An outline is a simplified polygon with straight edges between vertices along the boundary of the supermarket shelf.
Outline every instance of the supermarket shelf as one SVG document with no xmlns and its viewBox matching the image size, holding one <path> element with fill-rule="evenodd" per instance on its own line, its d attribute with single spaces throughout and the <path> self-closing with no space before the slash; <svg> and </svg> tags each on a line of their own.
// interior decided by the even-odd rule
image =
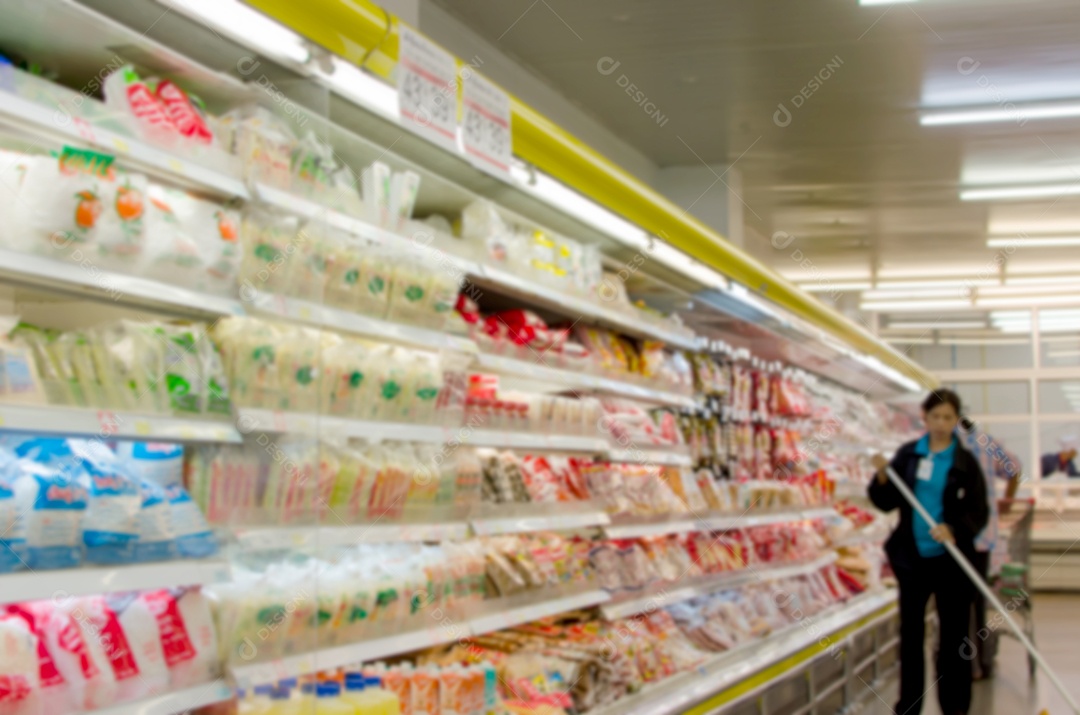
<svg viewBox="0 0 1080 715">
<path fill-rule="evenodd" d="M 232 423 L 216 420 L 189 419 L 63 406 L 40 406 L 0 404 L 0 430 L 76 436 L 97 436 L 119 439 L 143 440 L 150 439 L 183 442 L 241 442 L 241 436 Z"/>
<path fill-rule="evenodd" d="M 407 631 L 299 655 L 258 663 L 232 665 L 231 671 L 240 687 L 271 682 L 288 677 L 296 677 L 326 669 L 331 669 L 358 662 L 368 662 L 452 642 L 464 638 L 518 625 L 567 611 L 594 606 L 607 600 L 607 594 L 596 589 L 549 600 L 508 608 L 468 620 L 456 620 L 450 615 L 440 621 L 430 619 L 437 627 Z M 497 602 L 486 602 L 487 608 L 498 607 Z"/>
<path fill-rule="evenodd" d="M 610 597 L 604 590 L 596 589 L 552 599 L 509 608 L 503 610 L 473 618 L 469 623 L 470 630 L 474 635 L 478 635 L 531 622 L 564 612 L 596 606 L 608 601 Z"/>
<path fill-rule="evenodd" d="M 0 597 L 5 603 L 148 589 L 165 588 L 226 582 L 231 577 L 228 563 L 219 559 L 202 560 L 182 560 L 112 567 L 100 567 L 14 573 L 0 576 Z"/>
<path fill-rule="evenodd" d="M 604 618 L 611 621 L 642 613 L 648 613 L 670 605 L 738 586 L 756 580 L 769 580 L 787 578 L 813 573 L 836 561 L 835 553 L 807 563 L 780 566 L 747 568 L 694 580 L 692 585 L 667 584 L 650 589 L 649 593 L 614 599 L 600 608 Z"/>
<path fill-rule="evenodd" d="M 258 182 L 255 186 L 256 197 L 263 202 L 305 218 L 325 221 L 334 228 L 383 244 L 394 242 L 405 241 L 405 238 L 394 233 L 371 224 L 360 218 L 348 215 L 325 206 L 315 201 Z"/>
<path fill-rule="evenodd" d="M 435 330 L 390 322 L 294 298 L 260 292 L 245 286 L 241 288 L 242 296 L 254 312 L 310 325 L 430 350 L 445 350 L 475 354 L 477 347 L 471 340 Z"/>
<path fill-rule="evenodd" d="M 239 687 L 249 687 L 260 684 L 271 683 L 287 677 L 299 677 L 320 671 L 342 667 L 353 663 L 373 661 L 396 655 L 449 643 L 469 635 L 466 624 L 448 623 L 444 626 L 392 634 L 363 641 L 258 663 L 231 665 L 231 672 Z"/>
<path fill-rule="evenodd" d="M 413 542 L 437 542 L 466 539 L 469 534 L 469 526 L 465 521 L 438 523 L 407 523 L 388 521 L 345 526 L 299 527 L 285 527 L 277 526 L 234 529 L 234 535 L 240 547 L 256 550 L 278 550 L 309 547 L 329 547 L 350 546 L 362 543 Z"/>
<path fill-rule="evenodd" d="M 362 439 L 373 442 L 388 441 L 404 441 L 443 444 L 455 440 L 474 446 L 579 452 L 605 454 L 608 448 L 608 444 L 601 439 L 568 435 L 552 435 L 524 432 L 473 429 L 465 426 L 411 424 L 340 418 L 308 413 L 287 412 L 253 408 L 243 408 L 238 411 L 237 427 L 241 433 L 259 432 L 324 436 L 328 435 Z"/>
<path fill-rule="evenodd" d="M 479 536 L 524 533 L 540 531 L 553 531 L 582 529 L 605 526 L 611 522 L 608 514 L 600 510 L 557 513 L 547 515 L 475 518 L 471 522 L 473 532 Z"/>
<path fill-rule="evenodd" d="M 888 537 L 893 527 L 879 528 L 872 525 L 866 528 L 860 529 L 839 540 L 831 545 L 832 548 L 840 548 L 857 546 L 865 544 L 883 541 Z"/>
<path fill-rule="evenodd" d="M 671 450 L 658 449 L 654 450 L 643 450 L 629 449 L 627 450 L 610 450 L 609 455 L 610 461 L 622 463 L 647 464 L 666 466 L 693 467 L 693 459 L 688 453 Z"/>
<path fill-rule="evenodd" d="M 374 442 L 389 440 L 433 443 L 448 442 L 453 436 L 454 428 L 431 425 L 420 425 L 339 418 L 309 413 L 288 412 L 251 408 L 241 408 L 238 415 L 237 426 L 241 433 L 259 432 L 324 436 L 329 435 L 352 438 L 359 438 Z"/>
<path fill-rule="evenodd" d="M 796 623 L 763 639 L 751 641 L 732 650 L 714 656 L 697 668 L 648 686 L 636 695 L 623 698 L 608 706 L 591 711 L 591 715 L 675 715 L 688 711 L 695 705 L 718 695 L 775 665 L 786 663 L 781 671 L 763 685 L 786 676 L 791 668 L 799 667 L 806 659 L 797 657 L 805 651 L 823 652 L 833 637 L 877 621 L 882 612 L 895 606 L 897 595 L 895 589 L 859 596 L 814 618 Z M 817 653 L 810 652 L 808 658 Z"/>
<path fill-rule="evenodd" d="M 472 274 L 473 282 L 501 293 L 557 312 L 563 315 L 606 326 L 631 336 L 659 340 L 674 348 L 695 350 L 701 347 L 699 338 L 652 324 L 641 316 L 606 308 L 591 300 L 561 293 L 510 273 L 490 266 L 480 266 L 478 272 Z"/>
<path fill-rule="evenodd" d="M 144 143 L 140 140 L 118 134 L 78 119 L 74 120 L 55 109 L 50 109 L 13 93 L 0 90 L 0 123 L 18 131 L 54 141 L 72 143 L 82 146 L 90 146 L 116 156 L 127 166 L 163 177 L 201 193 L 211 193 L 219 196 L 249 198 L 250 194 L 240 178 L 225 174 Z M 68 121 L 57 121 L 57 115 L 63 115 Z"/>
<path fill-rule="evenodd" d="M 220 297 L 134 276 L 97 270 L 89 271 L 82 265 L 0 248 L 0 279 L 6 282 L 47 289 L 58 292 L 131 306 L 157 308 L 180 315 L 197 316 L 243 315 L 243 305 L 237 300 Z"/>
<path fill-rule="evenodd" d="M 165 694 L 88 712 L 86 715 L 175 715 L 233 699 L 235 694 L 232 688 L 221 680 L 217 680 L 211 683 L 195 686 Z"/>
<path fill-rule="evenodd" d="M 694 398 L 690 396 L 651 388 L 611 378 L 565 369 L 556 368 L 545 365 L 498 355 L 480 354 L 477 360 L 479 368 L 500 374 L 509 375 L 559 385 L 564 385 L 569 389 L 595 392 L 634 399 L 652 403 L 685 407 L 692 407 L 696 404 Z"/>
<path fill-rule="evenodd" d="M 762 513 L 746 511 L 738 514 L 718 514 L 712 513 L 684 515 L 667 519 L 629 520 L 616 521 L 604 529 L 606 536 L 613 539 L 644 538 L 666 534 L 683 533 L 693 531 L 719 531 L 801 521 L 828 517 L 836 513 L 831 508 L 813 508 L 802 510 L 792 510 Z"/>
</svg>

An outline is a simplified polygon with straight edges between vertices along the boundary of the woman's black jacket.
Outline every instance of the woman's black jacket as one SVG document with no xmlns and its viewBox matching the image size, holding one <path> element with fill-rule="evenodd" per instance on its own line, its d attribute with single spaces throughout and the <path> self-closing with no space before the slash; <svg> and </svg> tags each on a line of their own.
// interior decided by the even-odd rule
<svg viewBox="0 0 1080 715">
<path fill-rule="evenodd" d="M 953 466 L 948 471 L 946 487 L 943 496 L 943 512 L 942 521 L 950 527 L 961 552 L 971 561 L 975 553 L 974 540 L 988 522 L 989 514 L 985 480 L 979 462 L 959 441 L 955 446 Z M 894 571 L 917 569 L 920 563 L 913 528 L 913 509 L 890 480 L 882 485 L 874 475 L 868 489 L 868 496 L 876 507 L 885 512 L 900 508 L 900 523 L 888 540 L 885 547 Z M 918 464 L 922 456 L 916 452 L 917 440 L 901 446 L 890 465 L 914 493 Z"/>
</svg>

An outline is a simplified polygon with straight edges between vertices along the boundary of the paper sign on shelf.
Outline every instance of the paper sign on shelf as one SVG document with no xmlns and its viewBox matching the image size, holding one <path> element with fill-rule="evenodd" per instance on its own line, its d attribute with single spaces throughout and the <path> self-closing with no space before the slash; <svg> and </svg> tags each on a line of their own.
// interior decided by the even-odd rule
<svg viewBox="0 0 1080 715">
<path fill-rule="evenodd" d="M 400 31 L 400 48 L 397 76 L 399 110 L 405 124 L 416 130 L 422 135 L 453 152 L 457 153 L 457 67 L 455 58 L 440 47 L 406 26 L 401 26 Z"/>
<path fill-rule="evenodd" d="M 510 103 L 508 95 L 498 87 L 475 72 L 463 73 L 463 136 L 465 152 L 469 161 L 482 170 L 509 181 L 512 150 L 510 116 Z"/>
</svg>

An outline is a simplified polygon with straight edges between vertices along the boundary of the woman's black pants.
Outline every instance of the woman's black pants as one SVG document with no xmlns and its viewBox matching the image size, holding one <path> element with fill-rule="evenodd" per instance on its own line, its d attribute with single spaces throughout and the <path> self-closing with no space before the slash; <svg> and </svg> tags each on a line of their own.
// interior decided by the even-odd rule
<svg viewBox="0 0 1080 715">
<path fill-rule="evenodd" d="M 901 651 L 900 700 L 894 711 L 899 715 L 920 715 L 925 694 L 936 684 L 940 706 L 944 715 L 967 715 L 971 703 L 972 669 L 970 650 L 965 641 L 968 636 L 975 587 L 949 554 L 936 557 L 914 559 L 912 568 L 895 570 L 900 588 Z M 931 594 L 935 597 L 940 626 L 940 641 L 937 654 L 937 681 L 928 688 L 926 682 L 925 647 L 926 608 Z"/>
</svg>

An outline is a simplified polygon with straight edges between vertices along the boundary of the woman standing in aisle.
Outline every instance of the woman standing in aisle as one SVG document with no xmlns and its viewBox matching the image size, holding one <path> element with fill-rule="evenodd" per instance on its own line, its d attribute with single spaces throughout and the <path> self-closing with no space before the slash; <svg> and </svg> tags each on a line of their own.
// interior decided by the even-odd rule
<svg viewBox="0 0 1080 715">
<path fill-rule="evenodd" d="M 969 619 L 975 593 L 974 585 L 943 547 L 944 542 L 953 542 L 970 562 L 975 556 L 974 539 L 988 522 L 988 506 L 984 478 L 977 460 L 954 436 L 961 412 L 960 398 L 951 390 L 941 389 L 929 394 L 922 406 L 927 434 L 899 448 L 891 463 L 879 454 L 873 458 L 876 474 L 869 487 L 869 498 L 882 511 L 900 510 L 900 523 L 886 544 L 886 551 L 899 583 L 900 595 L 901 645 L 900 698 L 894 712 L 903 715 L 919 715 L 925 693 L 925 612 L 930 596 L 934 595 L 940 623 L 940 641 L 937 655 L 938 699 L 944 715 L 967 715 L 971 703 L 972 664 L 966 656 L 965 641 L 969 634 Z M 892 466 L 939 525 L 933 529 L 913 510 L 886 474 L 886 466 Z"/>
</svg>

